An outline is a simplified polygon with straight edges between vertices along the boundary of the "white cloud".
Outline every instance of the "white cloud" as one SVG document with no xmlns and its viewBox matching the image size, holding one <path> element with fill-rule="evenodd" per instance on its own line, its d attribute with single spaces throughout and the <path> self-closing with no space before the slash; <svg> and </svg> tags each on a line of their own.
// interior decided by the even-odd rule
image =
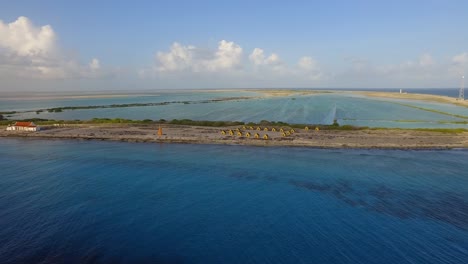
<svg viewBox="0 0 468 264">
<path fill-rule="evenodd" d="M 311 70 L 315 70 L 317 67 L 317 62 L 310 57 L 306 56 L 301 58 L 300 59 L 298 63 L 299 68 L 305 70 L 309 71 Z"/>
<path fill-rule="evenodd" d="M 157 53 L 156 57 L 160 65 L 159 64 L 158 71 L 178 71 L 186 69 L 190 67 L 192 63 L 192 58 L 195 51 L 195 47 L 191 46 L 183 46 L 176 42 L 170 47 L 170 52 L 166 53 L 160 52 Z"/>
<path fill-rule="evenodd" d="M 463 53 L 456 55 L 452 58 L 452 62 L 455 64 L 462 65 L 464 65 L 468 64 L 468 54 L 467 52 L 463 52 Z"/>
<path fill-rule="evenodd" d="M 266 58 L 265 63 L 265 64 L 270 65 L 277 65 L 282 63 L 279 56 L 277 54 L 273 53 L 268 57 Z"/>
<path fill-rule="evenodd" d="M 296 63 L 288 65 L 277 53 L 267 54 L 261 47 L 254 48 L 250 53 L 243 55 L 241 47 L 236 43 L 223 40 L 219 44 L 216 50 L 208 50 L 189 45 L 185 46 L 177 43 L 173 44 L 168 52 L 158 52 L 156 58 L 156 66 L 151 70 L 144 70 L 142 76 L 151 75 L 168 84 L 177 82 L 182 88 L 184 82 L 190 86 L 204 87 L 213 84 L 223 87 L 223 83 L 230 87 L 285 87 L 289 86 L 316 87 L 402 87 L 450 87 L 454 85 L 455 77 L 463 72 L 468 66 L 468 53 L 464 52 L 454 56 L 449 59 L 435 58 L 429 53 L 424 53 L 417 57 L 400 62 L 387 64 L 365 58 L 355 57 L 345 57 L 347 64 L 335 65 L 335 72 L 329 70 L 311 56 L 301 56 Z"/>
<path fill-rule="evenodd" d="M 242 56 L 242 48 L 238 45 L 233 42 L 229 42 L 222 40 L 219 44 L 216 54 L 214 59 L 205 61 L 206 68 L 211 71 L 215 71 L 229 69 L 234 68 L 240 65 L 241 60 Z"/>
<path fill-rule="evenodd" d="M 434 60 L 431 55 L 426 53 L 426 54 L 421 55 L 419 59 L 419 66 L 425 67 L 429 67 L 434 65 L 436 64 Z"/>
<path fill-rule="evenodd" d="M 0 20 L 0 75 L 4 78 L 13 78 L 17 77 L 26 78 L 54 79 L 95 77 L 100 68 L 99 60 L 94 58 L 88 66 L 82 65 L 75 60 L 64 56 L 57 44 L 56 39 L 56 34 L 50 25 L 40 26 L 36 26 L 26 17 L 21 16 L 17 20 L 10 23 L 5 23 Z"/>
<path fill-rule="evenodd" d="M 174 42 L 167 51 L 156 51 L 154 67 L 138 70 L 139 77 L 154 77 L 166 86 L 184 87 L 184 82 L 190 87 L 222 87 L 223 83 L 229 87 L 254 87 L 262 83 L 267 87 L 284 87 L 289 85 L 304 86 L 309 86 L 323 76 L 318 64 L 312 57 L 304 57 L 291 67 L 284 62 L 276 52 L 266 55 L 263 49 L 257 47 L 249 54 L 245 55 L 241 46 L 232 41 L 220 40 L 216 49 L 211 49 L 200 48 L 193 45 L 183 45 L 178 42 Z M 292 83 L 288 84 L 292 79 Z"/>
<path fill-rule="evenodd" d="M 223 71 L 237 68 L 241 65 L 242 55 L 242 48 L 235 43 L 223 40 L 219 42 L 217 50 L 212 52 L 199 49 L 192 45 L 184 46 L 176 42 L 172 44 L 169 52 L 157 52 L 156 59 L 156 71 L 161 72 L 175 72 L 179 71 L 202 72 L 212 72 Z"/>
<path fill-rule="evenodd" d="M 98 59 L 94 58 L 93 58 L 91 62 L 89 63 L 89 67 L 92 71 L 96 71 L 100 69 L 101 67 L 100 65 L 100 61 Z"/>
<path fill-rule="evenodd" d="M 468 67 L 468 54 L 467 52 L 463 52 L 452 57 L 451 61 L 452 63 L 451 72 L 454 74 L 461 75 L 465 75 Z"/>
<path fill-rule="evenodd" d="M 273 53 L 269 56 L 265 58 L 264 50 L 260 48 L 255 48 L 249 56 L 249 60 L 255 65 L 253 66 L 268 65 L 277 65 L 282 63 L 279 56 L 275 53 Z"/>
<path fill-rule="evenodd" d="M 46 56 L 55 51 L 55 33 L 50 25 L 39 27 L 35 27 L 28 18 L 21 16 L 14 22 L 7 24 L 0 20 L 0 46 L 1 46 L 21 56 Z"/>
<path fill-rule="evenodd" d="M 255 65 L 258 65 L 263 64 L 265 59 L 264 52 L 263 50 L 259 48 L 255 48 L 251 54 L 249 56 L 250 61 Z"/>
<path fill-rule="evenodd" d="M 271 53 L 268 57 L 266 57 L 263 49 L 259 48 L 255 48 L 249 56 L 249 60 L 253 66 L 254 71 L 258 75 L 266 75 L 259 78 L 268 77 L 272 78 L 270 74 L 281 75 L 287 75 L 292 73 L 290 68 L 288 69 L 287 65 L 282 61 L 279 55 L 275 53 Z"/>
<path fill-rule="evenodd" d="M 426 53 L 420 56 L 416 59 L 404 61 L 400 63 L 394 64 L 373 65 L 364 59 L 364 63 L 353 64 L 352 70 L 360 74 L 361 77 L 369 76 L 370 77 L 382 78 L 382 81 L 387 81 L 384 79 L 393 80 L 397 80 L 409 82 L 413 82 L 416 80 L 423 80 L 428 81 L 441 74 L 439 66 L 430 54 Z"/>
<path fill-rule="evenodd" d="M 314 80 L 317 80 L 324 76 L 319 66 L 318 62 L 311 57 L 307 56 L 303 56 L 305 57 L 300 58 L 297 64 L 298 67 L 300 71 L 299 74 L 301 75 L 305 75 L 306 78 Z"/>
<path fill-rule="evenodd" d="M 341 72 L 336 73 L 333 82 L 336 82 L 339 87 L 339 80 L 347 80 L 350 85 L 347 87 L 369 87 L 373 88 L 384 87 L 403 87 L 409 88 L 413 87 L 422 88 L 420 87 L 432 88 L 453 87 L 457 85 L 458 79 L 468 65 L 468 53 L 461 53 L 452 57 L 435 59 L 431 54 L 425 53 L 416 58 L 407 60 L 400 63 L 386 64 L 379 64 L 366 59 L 346 59 L 350 64 L 348 68 Z"/>
<path fill-rule="evenodd" d="M 418 57 L 419 58 L 405 60 L 399 63 L 389 64 L 373 64 L 366 60 L 362 60 L 362 62 L 358 60 L 352 64 L 351 72 L 357 75 L 362 79 L 374 79 L 379 80 L 384 83 L 394 82 L 396 81 L 408 83 L 423 82 L 428 82 L 433 81 L 436 76 L 442 73 L 438 72 L 440 66 L 436 62 L 430 54 L 426 53 Z"/>
</svg>

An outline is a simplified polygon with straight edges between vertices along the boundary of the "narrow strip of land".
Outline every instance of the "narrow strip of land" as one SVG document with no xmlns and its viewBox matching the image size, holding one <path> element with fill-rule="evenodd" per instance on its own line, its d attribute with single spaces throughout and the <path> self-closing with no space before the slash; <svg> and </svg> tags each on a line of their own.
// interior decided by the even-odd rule
<svg viewBox="0 0 468 264">
<path fill-rule="evenodd" d="M 330 148 L 374 148 L 409 149 L 468 148 L 468 131 L 449 131 L 384 129 L 336 130 L 295 129 L 286 127 L 275 127 L 275 131 L 271 131 L 272 127 L 252 127 L 237 126 L 223 127 L 216 127 L 190 126 L 165 124 L 160 126 L 162 130 L 162 135 L 158 135 L 158 124 L 69 124 L 71 125 L 49 126 L 38 132 L 6 131 L 4 127 L 0 127 L 0 137 L 21 137 L 28 138 L 61 139 L 106 140 L 116 141 L 139 142 L 207 144 L 247 145 L 260 146 L 284 146 Z M 288 135 L 282 134 L 289 131 Z M 264 140 L 265 135 L 269 136 Z M 279 130 L 283 128 L 283 133 Z"/>
<path fill-rule="evenodd" d="M 401 99 L 410 100 L 423 101 L 440 103 L 451 104 L 459 106 L 468 107 L 468 101 L 464 100 L 457 100 L 457 98 L 439 95 L 426 94 L 408 93 L 394 93 L 390 92 L 372 91 L 353 91 L 352 93 L 364 95 L 369 97 L 380 98 Z"/>
</svg>

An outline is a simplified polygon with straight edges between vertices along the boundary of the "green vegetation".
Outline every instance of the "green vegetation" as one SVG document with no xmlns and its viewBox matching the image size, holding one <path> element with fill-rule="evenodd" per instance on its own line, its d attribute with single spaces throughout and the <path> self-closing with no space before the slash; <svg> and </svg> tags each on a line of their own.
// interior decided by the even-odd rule
<svg viewBox="0 0 468 264">
<path fill-rule="evenodd" d="M 217 127 L 234 126 L 244 125 L 245 123 L 244 122 L 232 121 L 196 121 L 188 119 L 183 119 L 181 120 L 175 119 L 167 123 L 171 124 L 180 125 L 199 126 Z"/>
<path fill-rule="evenodd" d="M 119 118 L 109 119 L 111 118 L 93 118 L 92 120 L 84 121 L 83 122 L 83 123 L 102 124 L 131 124 L 146 123 L 150 123 L 148 122 L 144 122 L 139 120 L 135 120 Z"/>
<path fill-rule="evenodd" d="M 17 113 L 17 111 L 7 111 L 3 112 L 0 112 L 1 115 L 9 115 Z"/>
<path fill-rule="evenodd" d="M 375 127 L 371 128 L 367 128 L 370 130 L 408 130 L 421 131 L 434 132 L 445 133 L 456 134 L 466 132 L 468 132 L 468 129 L 458 128 L 392 128 L 378 127 Z"/>
<path fill-rule="evenodd" d="M 251 122 L 247 123 L 248 126 L 291 126 L 290 124 L 283 122 L 279 121 L 279 122 L 265 120 L 261 120 L 259 123 L 255 123 Z"/>
<path fill-rule="evenodd" d="M 207 100 L 189 101 L 172 101 L 152 103 L 138 103 L 120 104 L 102 105 L 80 106 L 71 106 L 57 107 L 45 109 L 41 109 L 26 111 L 16 112 L 18 111 L 4 112 L 0 112 L 0 114 L 10 114 L 21 113 L 34 112 L 39 115 L 42 112 L 46 111 L 50 113 L 59 113 L 68 110 L 87 110 L 91 109 L 114 108 L 138 107 L 155 106 L 162 106 L 172 104 L 198 104 L 213 103 L 227 101 L 235 101 L 253 99 L 253 97 L 243 97 L 232 97 L 211 99 Z"/>
<path fill-rule="evenodd" d="M 332 125 L 300 124 L 291 124 L 284 122 L 279 121 L 279 122 L 272 121 L 262 120 L 258 123 L 250 122 L 246 123 L 239 121 L 214 121 L 200 120 L 202 121 L 188 119 L 184 119 L 180 120 L 176 119 L 169 121 L 162 119 L 157 123 L 164 123 L 178 125 L 198 126 L 217 127 L 241 126 L 243 125 L 255 127 L 283 127 L 303 129 L 304 127 L 308 126 L 311 128 L 317 127 L 322 130 L 359 130 L 368 129 L 368 127 L 360 127 L 348 125 L 340 126 L 336 120 L 334 122 Z M 144 121 L 130 121 L 134 123 L 140 123 Z"/>
<path fill-rule="evenodd" d="M 468 119 L 468 116 L 461 115 L 457 114 L 453 114 L 437 110 L 433 109 L 416 106 L 408 104 L 395 102 L 391 102 L 393 103 L 404 106 L 412 108 L 429 112 L 431 112 L 444 115 L 460 118 L 464 119 Z"/>
<path fill-rule="evenodd" d="M 14 123 L 16 121 L 20 121 L 33 122 L 39 125 L 67 124 L 150 124 L 155 122 L 151 119 L 139 120 L 134 120 L 118 118 L 111 119 L 109 118 L 94 118 L 90 120 L 57 120 L 49 119 L 33 118 L 28 119 L 18 120 L 1 120 L 0 125 L 6 125 Z"/>
<path fill-rule="evenodd" d="M 426 122 L 428 121 L 420 120 L 393 120 L 394 122 L 407 123 L 417 123 Z"/>
<path fill-rule="evenodd" d="M 420 131 L 435 132 L 445 133 L 454 134 L 456 134 L 466 132 L 468 132 L 468 130 L 467 129 L 459 128 L 448 129 L 444 128 L 417 128 L 412 130 Z"/>
<path fill-rule="evenodd" d="M 438 121 L 438 123 L 443 124 L 468 124 L 468 121 Z"/>
<path fill-rule="evenodd" d="M 408 120 L 403 119 L 399 120 L 386 120 L 388 121 L 400 123 L 426 123 L 430 121 L 426 120 Z M 456 121 L 444 120 L 441 120 L 437 121 L 433 121 L 433 123 L 444 124 L 468 124 L 468 121 Z M 347 118 L 343 118 L 342 120 L 351 121 L 355 121 L 359 119 Z"/>
<path fill-rule="evenodd" d="M 61 107 L 37 110 L 36 113 L 39 111 L 43 111 L 45 110 L 49 112 L 61 112 L 65 110 L 85 110 L 89 109 L 110 108 L 115 108 L 134 107 L 151 106 L 166 105 L 170 103 L 177 103 L 175 102 L 164 102 L 160 103 L 144 103 L 124 104 L 120 104 L 104 105 L 84 106 L 75 106 Z"/>
<path fill-rule="evenodd" d="M 348 125 L 342 125 L 344 126 L 333 127 L 330 129 L 339 130 L 348 130 L 346 131 L 353 130 L 365 130 L 370 128 L 366 126 L 364 126 L 364 127 Z"/>
<path fill-rule="evenodd" d="M 170 121 L 163 119 L 156 121 L 149 119 L 139 120 L 135 120 L 119 118 L 94 118 L 90 120 L 53 120 L 37 118 L 30 118 L 32 119 L 14 120 L 17 121 L 29 121 L 34 122 L 39 125 L 70 124 L 139 124 L 143 125 L 154 124 L 167 124 L 193 126 L 217 127 L 243 126 L 262 127 L 291 128 L 302 129 L 307 126 L 311 129 L 317 127 L 321 130 L 337 130 L 346 131 L 369 130 L 410 130 L 434 132 L 457 134 L 458 133 L 468 132 L 468 129 L 458 128 L 410 128 L 406 129 L 400 128 L 387 128 L 377 127 L 373 128 L 348 125 L 339 125 L 336 119 L 332 125 L 302 124 L 291 124 L 283 122 L 279 122 L 263 120 L 257 123 L 252 122 L 246 123 L 239 121 L 212 121 L 202 120 L 180 119 L 182 120 L 174 119 Z M 0 125 L 6 125 L 14 123 L 13 120 L 0 119 Z"/>
</svg>

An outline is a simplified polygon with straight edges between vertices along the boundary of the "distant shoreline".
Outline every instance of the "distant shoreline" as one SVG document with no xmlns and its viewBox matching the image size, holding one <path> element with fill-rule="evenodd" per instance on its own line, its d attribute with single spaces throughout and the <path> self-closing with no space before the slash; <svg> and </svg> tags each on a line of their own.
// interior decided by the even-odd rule
<svg viewBox="0 0 468 264">
<path fill-rule="evenodd" d="M 283 136 L 280 131 L 272 132 L 271 127 L 267 127 L 269 131 L 260 130 L 247 128 L 244 130 L 242 126 L 222 127 L 218 128 L 212 127 L 173 125 L 166 124 L 161 126 L 163 133 L 162 137 L 157 135 L 158 126 L 153 124 L 146 125 L 142 124 L 81 124 L 61 127 L 49 127 L 39 132 L 6 131 L 4 126 L 0 126 L 0 137 L 11 138 L 60 139 L 69 139 L 130 142 L 162 143 L 198 144 L 237 145 L 275 147 L 300 147 L 342 149 L 399 149 L 403 150 L 468 148 L 468 132 L 450 133 L 420 130 L 402 129 L 375 129 L 349 130 L 323 130 L 317 131 L 313 130 L 297 129 L 289 136 Z M 259 139 L 254 138 L 256 133 L 260 134 Z M 237 137 L 237 128 L 242 135 Z M 268 139 L 263 139 L 264 134 L 268 134 Z M 234 136 L 229 135 L 229 130 L 233 131 Z M 246 132 L 250 132 L 250 137 L 246 137 Z M 290 127 L 284 129 L 290 132 Z M 226 134 L 220 134 L 224 130 Z"/>
<path fill-rule="evenodd" d="M 253 92 L 261 95 L 252 96 L 232 96 L 199 100 L 187 100 L 165 101 L 137 103 L 139 102 L 115 104 L 92 105 L 56 106 L 49 108 L 43 108 L 23 110 L 18 110 L 12 109 L 0 111 L 0 114 L 9 115 L 14 114 L 31 113 L 36 112 L 36 114 L 43 112 L 61 112 L 71 110 L 85 110 L 107 108 L 121 108 L 134 107 L 161 106 L 173 104 L 197 104 L 212 103 L 228 101 L 240 101 L 273 97 L 291 97 L 305 95 L 334 94 L 352 94 L 365 97 L 386 99 L 390 99 L 388 102 L 399 103 L 393 99 L 397 99 L 449 104 L 468 108 L 468 101 L 464 100 L 460 101 L 453 97 L 438 95 L 411 93 L 404 93 L 380 91 L 368 91 L 324 90 L 311 90 L 289 89 L 247 89 L 231 90 L 212 90 L 218 92 Z M 10 97 L 2 98 L 2 100 L 10 101 L 21 100 L 64 99 L 116 98 L 123 97 L 130 97 L 134 95 L 153 97 L 159 97 L 161 93 L 145 94 L 122 94 L 116 93 L 114 94 L 86 94 L 78 95 L 35 97 L 22 97 L 24 98 Z M 463 116 L 460 118 L 468 119 L 468 116 Z M 205 90 L 199 90 L 200 93 L 208 91 Z M 419 110 L 427 110 L 421 108 Z"/>
</svg>

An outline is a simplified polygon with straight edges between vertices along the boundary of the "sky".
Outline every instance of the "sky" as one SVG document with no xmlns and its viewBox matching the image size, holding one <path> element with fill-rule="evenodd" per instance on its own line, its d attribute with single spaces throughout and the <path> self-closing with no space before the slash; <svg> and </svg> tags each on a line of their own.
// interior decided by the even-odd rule
<svg viewBox="0 0 468 264">
<path fill-rule="evenodd" d="M 460 87 L 461 75 L 466 75 L 468 70 L 468 0 L 403 0 L 383 1 L 377 0 L 271 1 L 161 1 L 155 0 L 115 1 L 2 0 L 0 11 L 0 91 L 47 91 L 181 89 L 254 88 L 437 88 Z"/>
</svg>

